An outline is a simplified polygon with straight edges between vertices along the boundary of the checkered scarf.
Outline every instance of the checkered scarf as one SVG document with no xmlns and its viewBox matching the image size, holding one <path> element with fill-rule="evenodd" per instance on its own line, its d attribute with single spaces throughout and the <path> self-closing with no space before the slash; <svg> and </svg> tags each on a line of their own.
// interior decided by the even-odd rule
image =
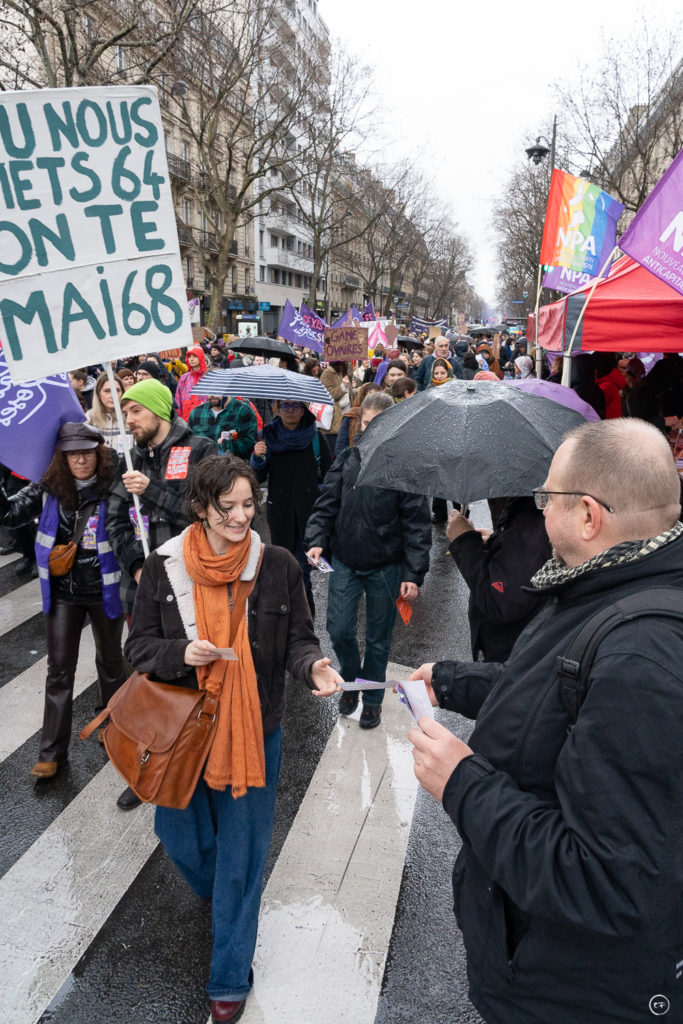
<svg viewBox="0 0 683 1024">
<path fill-rule="evenodd" d="M 531 579 L 532 586 L 537 589 L 547 589 L 573 581 L 599 569 L 609 568 L 638 560 L 651 554 L 683 535 L 683 522 L 678 521 L 673 528 L 647 540 L 626 541 L 612 547 L 575 567 L 568 567 L 555 556 L 545 563 Z"/>
</svg>

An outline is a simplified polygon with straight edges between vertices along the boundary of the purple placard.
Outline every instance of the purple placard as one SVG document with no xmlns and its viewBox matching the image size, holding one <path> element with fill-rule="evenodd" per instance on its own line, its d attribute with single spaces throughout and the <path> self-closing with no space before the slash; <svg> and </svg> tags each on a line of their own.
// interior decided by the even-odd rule
<svg viewBox="0 0 683 1024">
<path fill-rule="evenodd" d="M 620 240 L 620 248 L 654 275 L 679 293 L 683 295 L 683 150 L 681 150 L 641 207 Z"/>
<path fill-rule="evenodd" d="M 278 331 L 279 336 L 285 340 L 298 346 L 311 348 L 322 355 L 324 343 L 324 332 L 325 324 L 302 302 L 301 312 L 297 311 L 290 301 L 286 301 Z"/>
<path fill-rule="evenodd" d="M 0 349 L 0 462 L 17 474 L 37 483 L 48 467 L 53 456 L 59 428 L 65 422 L 83 422 L 85 415 L 66 374 L 61 374 L 19 384 L 12 383 L 4 352 Z"/>
<path fill-rule="evenodd" d="M 542 286 L 551 289 L 565 293 L 569 293 L 586 286 L 593 282 L 595 278 L 587 273 L 576 271 L 563 267 L 551 267 L 544 276 Z"/>
</svg>

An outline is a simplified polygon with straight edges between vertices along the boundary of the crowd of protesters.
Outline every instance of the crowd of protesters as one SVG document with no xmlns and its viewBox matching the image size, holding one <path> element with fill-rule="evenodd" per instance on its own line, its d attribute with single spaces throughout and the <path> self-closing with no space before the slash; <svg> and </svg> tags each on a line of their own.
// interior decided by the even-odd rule
<svg viewBox="0 0 683 1024">
<path fill-rule="evenodd" d="M 335 403 L 325 427 L 302 401 L 196 395 L 193 390 L 209 370 L 266 363 L 266 358 L 236 353 L 214 337 L 188 348 L 182 359 L 149 352 L 118 362 L 112 381 L 125 418 L 123 431 L 117 418 L 111 377 L 100 367 L 77 368 L 68 375 L 87 420 L 61 427 L 51 466 L 40 483 L 28 483 L 5 469 L 0 495 L 0 523 L 7 539 L 2 553 L 20 552 L 16 574 L 39 577 L 49 643 L 44 722 L 33 776 L 43 781 L 53 778 L 68 758 L 74 681 L 82 626 L 88 615 L 95 639 L 99 707 L 103 708 L 127 675 L 121 647 L 125 619 L 131 629 L 125 652 L 135 669 L 152 671 L 184 686 L 211 675 L 215 648 L 237 643 L 234 632 L 212 627 L 206 640 L 197 640 L 195 621 L 175 588 L 178 579 L 202 580 L 207 607 L 219 608 L 215 592 L 220 582 L 251 592 L 262 545 L 250 526 L 265 488 L 267 526 L 274 549 L 290 553 L 266 558 L 267 577 L 282 589 L 281 603 L 255 587 L 257 624 L 249 627 L 256 681 L 248 699 L 260 701 L 264 721 L 255 733 L 266 745 L 267 815 L 251 822 L 260 836 L 262 855 L 249 874 L 252 937 L 269 838 L 280 748 L 279 726 L 285 665 L 327 697 L 337 691 L 339 679 L 385 681 L 398 598 L 412 603 L 428 572 L 433 524 L 445 523 L 449 553 L 470 589 L 469 623 L 473 661 L 506 662 L 520 634 L 538 611 L 544 597 L 526 585 L 552 557 L 541 508 L 531 495 L 490 501 L 493 530 L 477 530 L 457 502 L 449 516 L 446 502 L 391 489 L 356 485 L 360 464 L 358 441 L 375 417 L 423 392 L 452 387 L 455 380 L 496 382 L 535 376 L 535 364 L 524 336 L 462 337 L 452 332 L 432 338 L 409 337 L 401 348 L 379 347 L 359 364 L 325 363 L 308 348 L 272 363 L 320 380 Z M 604 419 L 638 418 L 654 426 L 677 450 L 683 424 L 683 358 L 667 354 L 648 368 L 636 354 L 581 354 L 572 359 L 570 387 Z M 253 943 L 240 957 L 216 953 L 210 993 L 214 1002 L 239 1009 L 249 991 Z M 322 656 L 314 633 L 315 607 L 311 575 L 325 557 L 331 560 L 326 626 L 340 667 L 340 678 Z M 192 884 L 182 846 L 199 838 L 179 811 L 157 815 L 157 833 Z M 338 712 L 350 717 L 362 698 L 360 728 L 373 729 L 381 723 L 383 688 L 344 692 Z M 210 783 L 202 789 L 203 813 L 233 820 L 215 801 Z M 562 380 L 562 357 L 542 361 L 542 375 L 552 383 Z M 265 683 L 259 643 L 272 646 L 277 665 Z M 357 611 L 363 594 L 366 602 L 364 655 L 357 641 Z M 117 803 L 125 811 L 141 802 L 132 789 L 125 789 Z M 218 573 L 214 559 L 228 557 L 234 545 L 241 557 Z M 222 867 L 197 890 L 210 899 Z M 229 763 L 222 760 L 219 778 L 229 779 Z M 145 557 L 143 533 L 156 556 Z M 239 907 L 229 905 L 224 913 L 239 917 Z"/>
</svg>

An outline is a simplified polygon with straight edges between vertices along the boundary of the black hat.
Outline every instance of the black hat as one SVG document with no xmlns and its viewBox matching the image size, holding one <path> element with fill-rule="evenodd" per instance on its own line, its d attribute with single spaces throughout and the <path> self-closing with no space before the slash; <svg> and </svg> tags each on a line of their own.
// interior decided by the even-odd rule
<svg viewBox="0 0 683 1024">
<path fill-rule="evenodd" d="M 161 375 L 161 370 L 158 364 L 152 360 L 146 360 L 138 364 L 135 370 L 141 370 L 145 371 L 153 378 L 160 381 Z"/>
<path fill-rule="evenodd" d="M 69 422 L 62 425 L 59 430 L 56 448 L 63 451 L 75 451 L 95 448 L 100 444 L 104 443 L 104 436 L 97 430 L 85 422 Z"/>
</svg>

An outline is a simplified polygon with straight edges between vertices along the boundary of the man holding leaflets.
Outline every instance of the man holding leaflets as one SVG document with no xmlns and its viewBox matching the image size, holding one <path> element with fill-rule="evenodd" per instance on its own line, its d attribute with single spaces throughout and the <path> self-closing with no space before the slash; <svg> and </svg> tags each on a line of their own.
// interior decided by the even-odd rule
<svg viewBox="0 0 683 1024">
<path fill-rule="evenodd" d="M 470 998 L 488 1024 L 639 1024 L 656 1016 L 672 1023 L 683 1021 L 683 628 L 683 529 L 678 476 L 666 441 L 655 427 L 635 418 L 586 423 L 572 432 L 556 452 L 544 486 L 535 490 L 536 505 L 542 509 L 554 556 L 532 577 L 531 586 L 547 603 L 520 635 L 505 664 L 449 661 L 424 664 L 410 678 L 424 680 L 433 705 L 477 720 L 467 745 L 427 714 L 410 733 L 417 779 L 443 806 L 463 841 L 453 874 L 454 909 L 467 951 Z"/>
<path fill-rule="evenodd" d="M 139 495 L 143 525 L 149 539 L 149 546 L 151 551 L 180 533 L 188 524 L 185 508 L 185 494 L 188 476 L 193 466 L 206 456 L 217 453 L 213 440 L 193 434 L 189 427 L 172 409 L 173 400 L 170 390 L 157 380 L 149 379 L 137 383 L 125 392 L 121 402 L 127 426 L 135 442 L 131 450 L 132 471 L 121 465 L 112 487 L 107 520 L 107 528 L 112 546 L 121 569 L 121 598 L 125 614 L 130 617 L 144 560 L 141 533 L 132 495 Z M 117 802 L 124 809 L 136 806 L 140 801 L 130 789 L 126 789 Z"/>
</svg>

